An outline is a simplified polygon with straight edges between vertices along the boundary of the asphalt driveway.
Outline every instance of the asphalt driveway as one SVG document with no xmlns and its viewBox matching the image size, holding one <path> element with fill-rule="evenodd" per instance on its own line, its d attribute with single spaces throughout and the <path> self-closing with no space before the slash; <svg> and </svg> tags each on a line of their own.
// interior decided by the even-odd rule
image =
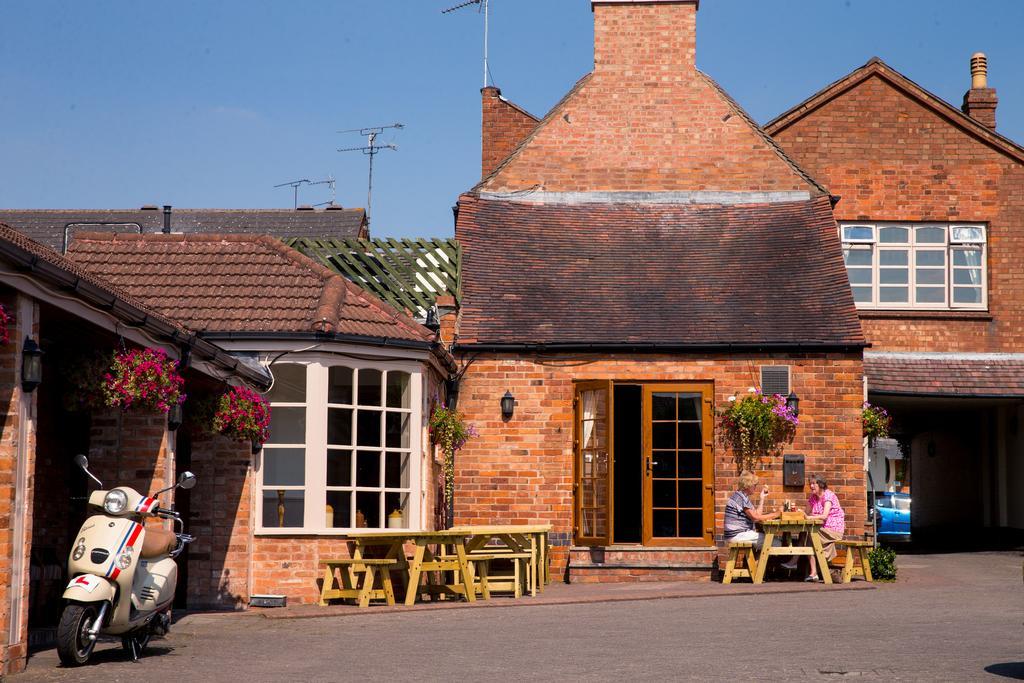
<svg viewBox="0 0 1024 683">
<path fill-rule="evenodd" d="M 403 680 L 663 680 L 667 679 L 846 680 L 965 680 L 1024 677 L 1024 589 L 1021 552 L 942 555 L 909 555 L 900 557 L 900 581 L 870 590 L 826 590 L 791 593 L 770 592 L 574 604 L 539 604 L 533 607 L 444 609 L 407 612 L 374 612 L 318 618 L 270 619 L 258 614 L 195 614 L 181 619 L 167 639 L 155 642 L 138 665 L 125 661 L 118 643 L 101 643 L 90 666 L 72 670 L 59 668 L 55 650 L 42 651 L 31 658 L 27 672 L 12 678 L 13 683 L 83 680 L 130 681 L 147 680 L 290 681 Z"/>
</svg>

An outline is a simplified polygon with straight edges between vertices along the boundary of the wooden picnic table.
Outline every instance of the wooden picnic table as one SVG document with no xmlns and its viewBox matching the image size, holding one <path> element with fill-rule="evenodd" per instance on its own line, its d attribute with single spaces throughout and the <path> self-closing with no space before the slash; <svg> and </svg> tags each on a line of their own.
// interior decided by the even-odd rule
<svg viewBox="0 0 1024 683">
<path fill-rule="evenodd" d="M 550 581 L 548 563 L 547 537 L 551 530 L 551 525 L 542 524 L 538 525 L 467 525 L 455 526 L 451 530 L 466 532 L 472 535 L 466 543 L 467 552 L 479 551 L 496 539 L 514 552 L 528 552 L 531 556 L 528 578 L 528 589 L 533 597 Z"/>
<path fill-rule="evenodd" d="M 789 558 L 795 556 L 815 556 L 819 569 L 819 573 L 826 584 L 832 584 L 830 569 L 822 547 L 819 533 L 823 521 L 803 519 L 786 520 L 776 519 L 759 523 L 765 535 L 761 553 L 757 561 L 756 571 L 752 581 L 756 584 L 762 583 L 769 558 L 776 556 Z M 810 540 L 811 546 L 793 545 L 805 533 Z M 776 537 L 782 538 L 782 546 L 772 546 Z"/>
<path fill-rule="evenodd" d="M 394 568 L 406 572 L 406 589 L 404 605 L 413 605 L 421 590 L 419 584 L 424 572 L 437 571 L 456 571 L 459 578 L 458 592 L 470 602 L 476 601 L 472 569 L 467 558 L 466 541 L 472 532 L 456 530 L 420 531 L 398 530 L 354 532 L 347 535 L 354 545 L 353 559 L 363 559 L 367 548 L 386 548 L 383 558 L 397 560 Z M 455 554 L 435 553 L 430 549 L 430 545 L 451 546 Z M 415 550 L 412 559 L 406 557 L 404 547 L 407 542 L 415 543 Z"/>
</svg>

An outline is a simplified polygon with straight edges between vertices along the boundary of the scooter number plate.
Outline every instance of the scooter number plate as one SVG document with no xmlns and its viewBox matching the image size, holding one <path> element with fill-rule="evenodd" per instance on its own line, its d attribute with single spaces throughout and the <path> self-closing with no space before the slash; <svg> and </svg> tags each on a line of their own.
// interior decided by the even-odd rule
<svg viewBox="0 0 1024 683">
<path fill-rule="evenodd" d="M 83 575 L 77 577 L 69 582 L 67 588 L 78 588 L 83 589 L 90 593 L 101 584 L 101 578 L 91 575 Z"/>
</svg>

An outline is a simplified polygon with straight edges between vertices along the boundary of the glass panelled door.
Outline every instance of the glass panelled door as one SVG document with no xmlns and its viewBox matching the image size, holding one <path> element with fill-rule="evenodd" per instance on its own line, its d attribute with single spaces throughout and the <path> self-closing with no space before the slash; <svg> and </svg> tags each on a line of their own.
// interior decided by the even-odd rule
<svg viewBox="0 0 1024 683">
<path fill-rule="evenodd" d="M 712 422 L 711 408 L 712 388 L 710 383 L 644 385 L 644 541 L 644 545 L 711 545 L 714 525 L 713 495 Z"/>
<path fill-rule="evenodd" d="M 576 417 L 575 438 L 575 537 L 577 543 L 585 545 L 607 545 L 610 541 L 610 530 L 612 526 L 612 507 L 611 503 L 613 467 L 612 398 L 610 381 L 581 382 L 576 385 L 575 406 Z"/>
</svg>

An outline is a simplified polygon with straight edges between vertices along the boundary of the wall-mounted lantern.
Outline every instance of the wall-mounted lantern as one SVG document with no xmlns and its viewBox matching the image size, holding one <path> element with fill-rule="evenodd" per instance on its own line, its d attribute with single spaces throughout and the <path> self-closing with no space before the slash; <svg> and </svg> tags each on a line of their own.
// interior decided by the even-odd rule
<svg viewBox="0 0 1024 683">
<path fill-rule="evenodd" d="M 799 416 L 799 404 L 800 398 L 794 393 L 796 392 L 791 391 L 786 400 L 786 406 L 794 416 Z"/>
<path fill-rule="evenodd" d="M 183 421 L 183 409 L 182 404 L 175 402 L 170 408 L 168 412 L 167 423 L 167 427 L 169 431 L 176 431 L 181 425 Z"/>
<path fill-rule="evenodd" d="M 508 420 L 513 416 L 514 411 L 515 399 L 510 391 L 506 391 L 500 402 L 501 408 L 501 412 L 503 419 Z"/>
<path fill-rule="evenodd" d="M 37 343 L 30 337 L 26 337 L 23 345 L 22 354 L 21 383 L 24 391 L 30 393 L 38 387 L 42 379 L 42 374 L 41 359 L 43 352 Z"/>
</svg>

